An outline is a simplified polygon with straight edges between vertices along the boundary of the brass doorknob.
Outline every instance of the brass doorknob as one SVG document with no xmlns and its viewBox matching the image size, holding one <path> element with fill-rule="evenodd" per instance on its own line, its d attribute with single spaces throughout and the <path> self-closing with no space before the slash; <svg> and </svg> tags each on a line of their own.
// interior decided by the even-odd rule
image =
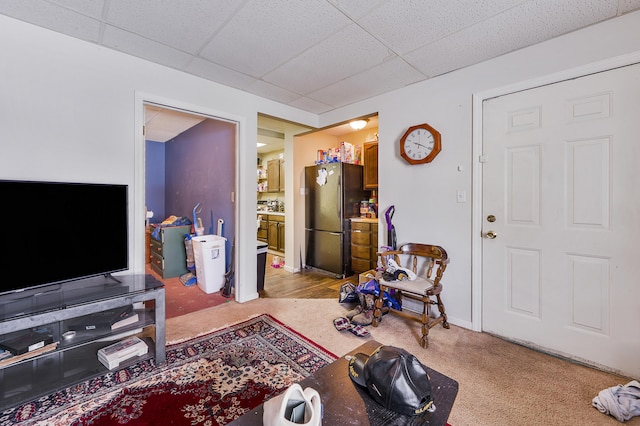
<svg viewBox="0 0 640 426">
<path fill-rule="evenodd" d="M 489 231 L 486 233 L 486 237 L 490 239 L 494 239 L 498 236 L 497 235 L 494 231 Z"/>
</svg>

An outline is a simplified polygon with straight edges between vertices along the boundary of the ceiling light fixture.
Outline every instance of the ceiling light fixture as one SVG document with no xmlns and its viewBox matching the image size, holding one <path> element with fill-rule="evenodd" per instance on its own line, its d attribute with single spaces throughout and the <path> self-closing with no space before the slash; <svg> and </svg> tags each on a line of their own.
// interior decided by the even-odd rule
<svg viewBox="0 0 640 426">
<path fill-rule="evenodd" d="M 368 119 L 359 119 L 357 120 L 352 121 L 348 124 L 355 130 L 360 130 L 364 128 L 367 124 L 368 123 Z"/>
</svg>

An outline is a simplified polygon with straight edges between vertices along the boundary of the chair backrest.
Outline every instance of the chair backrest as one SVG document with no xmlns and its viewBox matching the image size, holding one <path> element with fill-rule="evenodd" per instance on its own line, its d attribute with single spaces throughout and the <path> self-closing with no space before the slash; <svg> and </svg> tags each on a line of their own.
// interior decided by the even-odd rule
<svg viewBox="0 0 640 426">
<path fill-rule="evenodd" d="M 378 253 L 383 266 L 386 270 L 388 257 L 392 255 L 394 259 L 399 266 L 410 269 L 419 276 L 433 281 L 434 287 L 438 286 L 446 269 L 449 259 L 446 251 L 442 246 L 416 243 L 407 243 L 400 246 L 397 250 L 382 252 Z"/>
</svg>

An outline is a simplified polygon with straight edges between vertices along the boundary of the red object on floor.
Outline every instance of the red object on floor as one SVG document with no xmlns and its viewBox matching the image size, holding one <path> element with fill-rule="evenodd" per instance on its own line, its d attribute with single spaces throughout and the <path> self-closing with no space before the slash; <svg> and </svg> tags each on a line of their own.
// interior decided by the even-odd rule
<svg viewBox="0 0 640 426">
<path fill-rule="evenodd" d="M 166 318 L 171 318 L 226 303 L 234 299 L 233 294 L 228 298 L 223 297 L 220 291 L 208 294 L 202 291 L 197 285 L 187 286 L 183 285 L 178 277 L 174 278 L 163 279 L 149 268 L 146 271 L 165 284 L 165 296 Z"/>
</svg>

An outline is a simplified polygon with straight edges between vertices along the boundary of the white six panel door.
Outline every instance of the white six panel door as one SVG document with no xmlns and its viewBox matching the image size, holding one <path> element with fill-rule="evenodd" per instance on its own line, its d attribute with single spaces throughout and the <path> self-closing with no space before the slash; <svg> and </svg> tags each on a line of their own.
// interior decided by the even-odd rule
<svg viewBox="0 0 640 426">
<path fill-rule="evenodd" d="M 640 202 L 640 65 L 634 65 L 487 100 L 484 104 L 483 134 L 483 330 L 543 349 L 636 377 L 640 376 Z M 487 220 L 492 214 L 496 221 Z"/>
</svg>

